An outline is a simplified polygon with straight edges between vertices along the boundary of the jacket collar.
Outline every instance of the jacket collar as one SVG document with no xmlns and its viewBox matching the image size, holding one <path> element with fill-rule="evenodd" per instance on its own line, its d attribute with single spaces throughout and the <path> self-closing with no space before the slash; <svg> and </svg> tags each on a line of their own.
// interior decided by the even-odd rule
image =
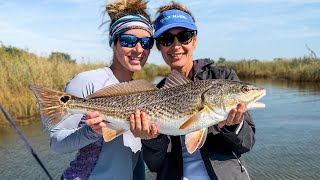
<svg viewBox="0 0 320 180">
<path fill-rule="evenodd" d="M 196 78 L 194 77 L 206 71 L 208 68 L 209 67 L 213 64 L 214 64 L 214 61 L 213 61 L 209 59 L 198 59 L 193 61 L 192 73 L 193 75 L 192 79 Z"/>
</svg>

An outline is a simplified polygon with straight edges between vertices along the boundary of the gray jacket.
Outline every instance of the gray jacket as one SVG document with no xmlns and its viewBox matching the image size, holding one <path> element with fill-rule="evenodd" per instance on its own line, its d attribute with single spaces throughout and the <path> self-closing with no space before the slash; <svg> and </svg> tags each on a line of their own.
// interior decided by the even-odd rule
<svg viewBox="0 0 320 180">
<path fill-rule="evenodd" d="M 224 126 L 223 128 L 219 129 L 214 126 L 209 128 L 209 132 L 205 143 L 200 150 L 202 158 L 208 173 L 211 179 L 228 180 L 245 180 L 250 179 L 247 171 L 244 166 L 244 162 L 242 154 L 249 151 L 253 147 L 255 140 L 255 129 L 254 124 L 248 112 L 246 112 L 244 116 L 244 122 L 240 131 L 236 133 L 237 126 Z M 180 180 L 183 176 L 183 164 L 181 144 L 179 136 L 175 136 L 159 135 L 157 138 L 149 140 L 143 140 L 143 157 L 149 169 L 153 172 L 157 172 L 157 180 Z M 234 71 L 226 67 L 213 66 L 213 62 L 202 60 L 194 61 L 192 72 L 193 72 L 192 80 L 213 79 L 222 79 L 239 80 Z M 157 85 L 160 87 L 164 84 L 164 80 Z"/>
</svg>

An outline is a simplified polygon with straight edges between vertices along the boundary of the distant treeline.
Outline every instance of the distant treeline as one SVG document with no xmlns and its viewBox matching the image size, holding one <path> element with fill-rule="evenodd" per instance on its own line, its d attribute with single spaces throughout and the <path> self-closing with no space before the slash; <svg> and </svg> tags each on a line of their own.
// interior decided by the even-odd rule
<svg viewBox="0 0 320 180">
<path fill-rule="evenodd" d="M 17 48 L 1 44 L 0 49 L 0 103 L 6 108 L 10 115 L 20 122 L 24 122 L 26 118 L 39 115 L 39 112 L 35 97 L 28 87 L 32 84 L 37 84 L 58 90 L 63 91 L 67 82 L 75 75 L 80 72 L 101 67 L 108 66 L 104 63 L 93 63 L 77 64 L 75 60 L 71 58 L 68 54 L 60 52 L 53 52 L 47 57 L 41 57 L 27 51 Z M 247 60 L 233 61 L 228 61 L 221 57 L 214 65 L 222 65 L 230 67 L 235 70 L 240 78 L 279 78 L 296 81 L 307 81 L 320 82 L 320 59 L 305 57 L 304 58 L 288 59 L 276 59 L 272 61 Z M 142 71 L 134 75 L 134 79 L 145 79 L 152 81 L 154 77 L 167 75 L 170 71 L 169 66 L 162 66 L 151 64 L 146 64 Z M 0 112 L 0 124 L 4 122 L 2 114 Z"/>
<path fill-rule="evenodd" d="M 235 70 L 237 74 L 241 79 L 256 78 L 269 78 L 282 79 L 291 81 L 304 82 L 320 82 L 320 58 L 304 57 L 301 58 L 293 58 L 291 59 L 277 58 L 272 61 L 247 60 L 231 61 L 227 61 L 223 58 L 220 58 L 215 64 L 218 66 L 227 66 Z"/>
</svg>

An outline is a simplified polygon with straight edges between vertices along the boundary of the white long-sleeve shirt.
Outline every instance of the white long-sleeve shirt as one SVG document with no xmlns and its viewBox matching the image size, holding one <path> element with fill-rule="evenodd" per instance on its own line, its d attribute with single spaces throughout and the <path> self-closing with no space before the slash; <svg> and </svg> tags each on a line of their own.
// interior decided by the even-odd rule
<svg viewBox="0 0 320 180">
<path fill-rule="evenodd" d="M 102 136 L 93 132 L 92 129 L 84 124 L 83 114 L 76 114 L 70 116 L 53 129 L 50 132 L 50 146 L 53 151 L 59 153 L 65 153 L 79 150 L 76 159 L 70 163 L 70 167 L 65 171 L 63 175 L 65 179 L 81 179 L 85 178 L 92 179 L 120 179 L 125 180 L 133 179 L 133 171 L 141 152 L 133 153 L 131 148 L 124 146 L 124 136 L 129 137 L 129 141 L 131 141 L 133 137 L 130 131 L 126 131 L 127 135 L 122 135 L 109 142 L 104 142 Z M 115 84 L 119 82 L 112 72 L 110 68 L 106 67 L 89 71 L 83 72 L 74 77 L 67 85 L 65 92 L 81 98 L 83 98 L 104 87 Z M 137 143 L 140 143 L 140 141 L 133 140 Z"/>
</svg>

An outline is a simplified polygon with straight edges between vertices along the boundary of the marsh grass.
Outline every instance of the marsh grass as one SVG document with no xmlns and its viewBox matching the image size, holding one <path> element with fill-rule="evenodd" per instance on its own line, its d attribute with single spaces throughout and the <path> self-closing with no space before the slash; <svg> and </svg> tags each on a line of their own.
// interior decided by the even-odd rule
<svg viewBox="0 0 320 180">
<path fill-rule="evenodd" d="M 106 64 L 101 63 L 93 64 L 77 64 L 73 61 L 69 61 L 59 57 L 51 58 L 40 57 L 25 50 L 23 50 L 13 47 L 8 47 L 2 46 L 0 49 L 0 102 L 3 106 L 15 120 L 15 122 L 21 123 L 25 123 L 29 117 L 38 116 L 39 112 L 35 96 L 33 94 L 30 89 L 30 84 L 36 84 L 51 88 L 56 90 L 63 91 L 68 81 L 74 76 L 80 72 L 98 68 L 105 66 Z M 170 73 L 169 67 L 165 66 L 157 66 L 147 63 L 141 72 L 134 74 L 134 79 L 146 79 L 151 80 L 156 76 Z M 0 115 L 0 124 L 6 122 L 1 112 Z"/>
<path fill-rule="evenodd" d="M 254 78 L 267 78 L 282 79 L 290 81 L 301 82 L 320 82 L 320 59 L 316 59 L 307 57 L 302 57 L 304 58 L 284 59 L 277 58 L 272 61 L 247 60 L 217 62 L 216 65 L 227 66 L 235 70 L 237 74 L 241 79 Z"/>
<path fill-rule="evenodd" d="M 38 84 L 58 90 L 63 90 L 67 82 L 76 74 L 82 71 L 104 66 L 101 64 L 80 64 L 80 65 L 67 61 L 56 59 L 54 60 L 37 56 L 24 50 L 19 49 L 12 47 L 2 47 L 0 50 L 0 78 L 1 76 L 0 85 L 1 89 L 0 94 L 0 101 L 5 109 L 9 112 L 10 115 L 19 121 L 38 114 L 39 112 L 34 95 L 29 88 L 31 84 Z"/>
</svg>

